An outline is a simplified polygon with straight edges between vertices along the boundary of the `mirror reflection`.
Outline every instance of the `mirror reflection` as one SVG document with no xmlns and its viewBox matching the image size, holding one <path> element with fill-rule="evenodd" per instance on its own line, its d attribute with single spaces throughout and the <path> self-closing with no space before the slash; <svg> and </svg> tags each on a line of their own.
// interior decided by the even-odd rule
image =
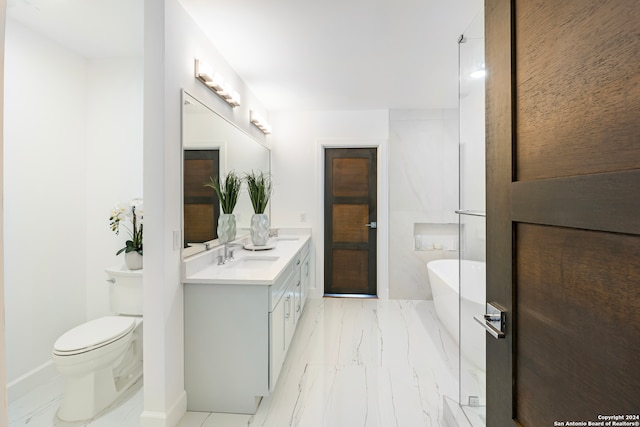
<svg viewBox="0 0 640 427">
<path fill-rule="evenodd" d="M 214 190 L 203 185 L 213 177 L 224 177 L 227 172 L 232 170 L 242 176 L 251 170 L 270 172 L 270 150 L 255 139 L 226 120 L 188 93 L 183 91 L 182 120 L 183 176 L 183 257 L 189 256 L 218 245 L 217 234 L 217 222 L 221 211 L 219 202 Z M 253 209 L 244 184 L 234 212 L 237 226 L 237 239 L 248 234 Z"/>
</svg>

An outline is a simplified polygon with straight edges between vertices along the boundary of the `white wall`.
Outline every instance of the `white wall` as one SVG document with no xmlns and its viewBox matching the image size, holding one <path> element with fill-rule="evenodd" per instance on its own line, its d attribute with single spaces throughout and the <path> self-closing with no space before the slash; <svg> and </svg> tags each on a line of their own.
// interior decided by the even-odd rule
<svg viewBox="0 0 640 427">
<path fill-rule="evenodd" d="M 270 118 L 273 129 L 272 173 L 274 180 L 274 192 L 271 203 L 272 227 L 300 226 L 311 227 L 315 253 L 315 279 L 311 293 L 312 297 L 320 297 L 324 294 L 323 283 L 323 179 L 324 179 L 322 146 L 339 146 L 380 145 L 379 156 L 379 175 L 383 178 L 378 199 L 380 203 L 378 236 L 379 246 L 379 294 L 386 297 L 388 293 L 388 286 L 386 264 L 386 237 L 387 229 L 384 227 L 387 209 L 386 204 L 388 189 L 384 183 L 386 179 L 386 156 L 388 133 L 388 110 L 372 110 L 368 111 L 318 111 L 296 112 L 272 112 Z"/>
<path fill-rule="evenodd" d="M 458 207 L 458 109 L 440 110 L 391 110 L 390 115 L 389 183 L 390 193 L 390 258 L 389 263 L 390 297 L 401 299 L 432 299 L 426 266 L 427 262 L 433 259 L 458 257 L 444 236 L 437 237 L 443 241 L 433 240 L 443 245 L 444 250 L 415 250 L 414 224 L 456 224 L 458 219 L 454 212 Z M 449 237 L 457 240 L 456 235 Z"/>
<path fill-rule="evenodd" d="M 86 164 L 87 172 L 85 182 L 87 196 L 85 209 L 87 225 L 86 242 L 87 253 L 85 282 L 87 287 L 86 304 L 87 319 L 92 319 L 109 314 L 109 297 L 104 268 L 123 263 L 122 255 L 116 257 L 116 252 L 123 247 L 128 235 L 123 232 L 117 237 L 110 229 L 108 219 L 112 208 L 117 202 L 143 196 L 142 95 L 143 58 L 115 58 L 111 59 L 95 59 L 87 61 L 87 105 Z"/>
<path fill-rule="evenodd" d="M 4 182 L 5 212 L 5 292 L 8 383 L 50 362 L 51 345 L 63 332 L 85 321 L 86 207 L 86 150 L 84 142 L 86 115 L 86 61 L 15 22 L 8 19 L 6 32 Z"/>
<path fill-rule="evenodd" d="M 6 328 L 5 317 L 4 278 L 4 188 L 3 146 L 4 146 L 4 102 L 0 106 L 0 427 L 4 427 L 8 426 L 8 403 L 6 385 L 7 381 L 6 372 L 6 356 L 5 333 Z M 0 0 L 0 98 L 4 100 L 4 75 L 6 4 L 5 0 Z"/>
<path fill-rule="evenodd" d="M 194 23 L 177 0 L 145 0 L 144 117 L 144 152 L 145 244 L 144 304 L 145 330 L 144 338 L 145 362 L 144 412 L 141 417 L 141 427 L 174 427 L 186 410 L 186 395 L 184 391 L 183 328 L 183 290 L 180 279 L 181 256 L 180 245 L 174 246 L 174 234 L 181 231 L 181 88 L 246 131 L 264 141 L 264 136 L 249 123 L 249 109 L 255 109 L 268 119 L 265 110 Z M 242 98 L 242 105 L 234 110 L 194 78 L 194 60 L 197 56 L 204 59 L 238 91 Z M 229 37 L 242 37 L 231 33 Z"/>
<path fill-rule="evenodd" d="M 50 363 L 50 353 L 54 342 L 65 331 L 90 319 L 109 313 L 108 296 L 103 269 L 122 261 L 114 255 L 116 250 L 124 245 L 125 236 L 116 236 L 110 231 L 108 218 L 112 207 L 118 201 L 142 194 L 142 141 L 141 128 L 142 106 L 142 59 L 86 60 L 10 19 L 7 24 L 6 47 L 7 54 L 5 104 L 5 215 L 5 251 L 5 287 L 8 378 L 12 401 L 56 371 Z"/>
</svg>

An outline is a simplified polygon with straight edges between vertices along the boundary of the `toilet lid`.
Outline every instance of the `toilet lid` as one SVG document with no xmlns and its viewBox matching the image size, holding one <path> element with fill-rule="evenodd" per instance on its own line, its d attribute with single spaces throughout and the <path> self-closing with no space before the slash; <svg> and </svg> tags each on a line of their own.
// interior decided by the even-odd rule
<svg viewBox="0 0 640 427">
<path fill-rule="evenodd" d="M 135 328 L 135 319 L 130 317 L 109 316 L 96 319 L 78 326 L 70 330 L 61 336 L 54 344 L 54 353 L 77 353 L 105 345 L 117 340 L 126 335 Z"/>
</svg>

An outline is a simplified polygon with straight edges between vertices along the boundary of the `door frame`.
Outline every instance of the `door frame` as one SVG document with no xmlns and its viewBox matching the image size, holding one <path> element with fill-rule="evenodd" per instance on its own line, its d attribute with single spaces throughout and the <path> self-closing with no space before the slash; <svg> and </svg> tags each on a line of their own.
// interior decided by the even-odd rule
<svg viewBox="0 0 640 427">
<path fill-rule="evenodd" d="M 379 299 L 389 299 L 389 258 L 388 254 L 389 240 L 388 232 L 389 228 L 388 160 L 387 139 L 328 138 L 316 140 L 316 161 L 317 207 L 318 219 L 317 228 L 319 232 L 316 242 L 317 246 L 316 255 L 316 283 L 320 284 L 315 288 L 314 297 L 322 297 L 324 293 L 324 238 L 325 230 L 324 223 L 325 219 L 324 212 L 325 148 L 377 148 L 377 169 L 378 173 L 377 182 L 377 222 L 378 226 L 376 267 L 377 277 L 377 295 Z"/>
<path fill-rule="evenodd" d="M 512 0 L 496 0 L 485 3 L 485 62 L 489 76 L 485 81 L 485 108 L 486 164 L 491 163 L 491 168 L 487 167 L 486 178 L 486 228 L 487 232 L 486 247 L 486 302 L 500 302 L 506 312 L 505 339 L 497 340 L 486 333 L 486 399 L 488 420 L 496 425 L 505 426 L 515 426 L 513 405 L 503 405 L 502 402 L 514 402 L 514 363 L 512 351 L 514 343 L 514 306 L 515 297 L 512 285 L 514 274 L 512 252 L 515 225 L 511 221 L 511 184 L 514 172 L 512 168 L 513 103 L 512 36 Z M 500 94 L 500 102 L 494 101 L 495 94 Z M 499 40 L 490 44 L 488 40 Z M 496 235 L 505 236 L 498 239 Z"/>
</svg>

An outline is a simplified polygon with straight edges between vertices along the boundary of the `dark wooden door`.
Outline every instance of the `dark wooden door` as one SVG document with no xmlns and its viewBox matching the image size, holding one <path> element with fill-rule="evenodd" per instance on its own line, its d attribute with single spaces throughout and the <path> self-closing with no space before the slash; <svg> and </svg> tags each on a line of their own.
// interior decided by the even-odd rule
<svg viewBox="0 0 640 427">
<path fill-rule="evenodd" d="M 377 199 L 377 148 L 327 148 L 325 152 L 325 253 L 324 257 L 325 273 L 325 294 L 341 294 L 376 295 L 377 289 L 376 285 Z"/>
<path fill-rule="evenodd" d="M 640 200 L 640 6 L 633 0 L 487 0 L 485 4 L 485 26 L 487 81 L 487 302 L 495 301 L 507 309 L 506 339 L 498 340 L 487 335 L 487 425 L 493 427 L 513 426 L 540 427 L 607 421 L 600 416 L 618 416 L 636 423 L 640 408 Z"/>
<path fill-rule="evenodd" d="M 219 178 L 219 149 L 206 149 L 204 150 L 184 150 L 184 187 L 183 191 L 184 217 L 184 248 L 190 243 L 203 243 L 217 238 L 217 223 L 220 213 L 220 207 L 219 200 L 214 190 L 203 185 L 210 181 L 210 177 Z"/>
</svg>

